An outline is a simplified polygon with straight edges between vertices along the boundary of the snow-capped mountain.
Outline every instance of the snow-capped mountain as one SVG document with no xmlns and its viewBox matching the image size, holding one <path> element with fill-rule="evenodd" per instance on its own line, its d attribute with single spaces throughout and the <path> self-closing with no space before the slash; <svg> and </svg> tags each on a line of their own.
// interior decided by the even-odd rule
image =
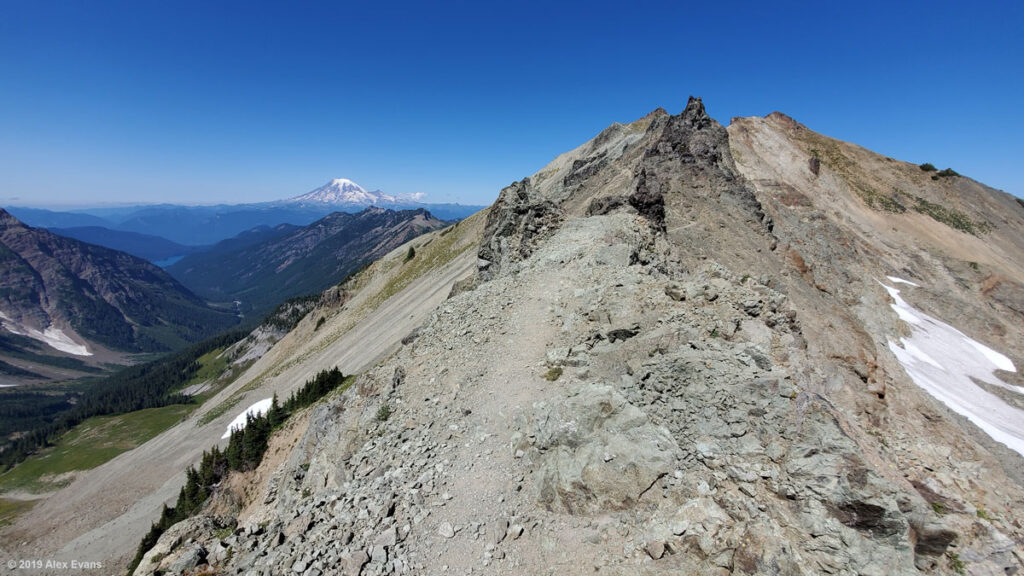
<svg viewBox="0 0 1024 576">
<path fill-rule="evenodd" d="M 422 200 L 424 195 L 420 193 L 396 196 L 385 194 L 380 191 L 368 191 L 353 181 L 343 178 L 337 178 L 330 181 L 326 184 L 307 193 L 290 199 L 286 202 L 292 203 L 338 205 L 381 206 L 416 203 Z"/>
</svg>

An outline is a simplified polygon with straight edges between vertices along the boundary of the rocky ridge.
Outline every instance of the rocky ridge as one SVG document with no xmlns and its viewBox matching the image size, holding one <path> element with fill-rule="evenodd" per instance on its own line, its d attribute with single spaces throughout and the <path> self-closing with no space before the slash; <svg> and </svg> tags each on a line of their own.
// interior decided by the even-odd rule
<svg viewBox="0 0 1024 576">
<path fill-rule="evenodd" d="M 206 566 L 227 574 L 663 574 L 1015 574 L 1024 566 L 1024 529 L 1014 511 L 1024 506 L 1020 456 L 994 445 L 910 382 L 886 345 L 901 329 L 876 278 L 895 272 L 956 290 L 925 292 L 918 304 L 942 313 L 958 305 L 974 314 L 964 329 L 985 335 L 1020 363 L 1020 327 L 1013 319 L 1021 213 L 1002 221 L 984 208 L 1003 199 L 968 182 L 955 185 L 984 199 L 957 208 L 994 228 L 980 238 L 925 214 L 879 211 L 853 189 L 869 178 L 848 165 L 811 160 L 823 137 L 794 135 L 794 124 L 778 116 L 735 121 L 728 130 L 710 118 L 697 98 L 677 117 L 659 110 L 631 125 L 615 125 L 534 175 L 505 189 L 489 213 L 479 244 L 477 278 L 459 288 L 394 354 L 361 375 L 352 389 L 312 409 L 294 443 L 278 438 L 282 459 L 266 463 L 251 497 L 225 490 L 210 515 L 189 520 L 167 532 L 136 573 L 183 573 Z M 977 294 L 965 265 L 941 243 L 944 233 L 981 239 L 976 255 L 1005 288 Z M 835 143 L 839 156 L 860 167 L 880 161 Z M 902 165 L 894 170 L 905 190 L 918 175 Z M 940 185 L 923 182 L 915 196 L 943 194 Z M 891 232 L 879 222 L 908 224 L 909 230 Z"/>
</svg>

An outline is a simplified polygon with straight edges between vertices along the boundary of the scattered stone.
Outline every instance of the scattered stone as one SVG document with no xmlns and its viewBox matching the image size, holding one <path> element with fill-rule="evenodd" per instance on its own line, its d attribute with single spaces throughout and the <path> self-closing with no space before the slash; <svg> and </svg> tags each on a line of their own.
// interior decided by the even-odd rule
<svg viewBox="0 0 1024 576">
<path fill-rule="evenodd" d="M 645 547 L 645 550 L 649 557 L 655 560 L 661 559 L 665 552 L 665 542 L 658 540 L 649 542 Z"/>
<path fill-rule="evenodd" d="M 370 561 L 370 556 L 365 552 L 360 550 L 353 553 L 349 559 L 345 563 L 345 572 L 346 576 L 359 576 L 364 566 Z"/>
<path fill-rule="evenodd" d="M 444 521 L 438 526 L 437 533 L 441 536 L 445 538 L 453 538 L 456 532 L 453 526 L 450 522 Z"/>
<path fill-rule="evenodd" d="M 501 519 L 494 520 L 488 525 L 487 532 L 490 545 L 496 545 L 501 543 L 506 538 L 509 528 L 509 524 L 508 520 L 504 518 L 499 518 Z"/>
</svg>

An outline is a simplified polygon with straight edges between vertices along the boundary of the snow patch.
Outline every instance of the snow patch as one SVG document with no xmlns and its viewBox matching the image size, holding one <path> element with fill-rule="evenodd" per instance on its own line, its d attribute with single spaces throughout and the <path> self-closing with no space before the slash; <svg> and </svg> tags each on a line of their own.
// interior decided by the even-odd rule
<svg viewBox="0 0 1024 576">
<path fill-rule="evenodd" d="M 889 281 L 893 283 L 901 283 L 909 285 L 915 287 L 919 287 L 919 285 L 913 282 L 900 278 L 892 276 L 886 276 Z"/>
<path fill-rule="evenodd" d="M 77 343 L 60 329 L 53 326 L 47 328 L 41 332 L 37 329 L 20 326 L 14 322 L 5 313 L 0 312 L 0 326 L 14 334 L 31 338 L 42 342 L 59 351 L 79 356 L 89 356 L 93 355 L 84 344 Z"/>
<path fill-rule="evenodd" d="M 994 375 L 995 370 L 1016 372 L 1013 362 L 1004 355 L 970 338 L 949 324 L 913 308 L 899 296 L 899 290 L 883 285 L 895 302 L 891 306 L 900 318 L 911 324 L 912 335 L 908 338 L 901 338 L 898 344 L 890 339 L 888 345 L 914 383 L 942 402 L 953 411 L 967 418 L 995 440 L 1024 456 L 1024 412 L 1006 403 L 1000 398 L 977 385 L 972 379 L 1022 394 L 1024 390 L 1005 383 Z"/>
<path fill-rule="evenodd" d="M 61 330 L 51 326 L 43 332 L 41 340 L 56 349 L 71 354 L 81 356 L 92 356 L 92 354 L 85 345 L 79 344 L 73 340 Z"/>
<path fill-rule="evenodd" d="M 917 325 L 921 323 L 921 319 L 915 314 L 916 311 L 911 307 L 899 296 L 900 290 L 882 284 L 891 297 L 895 301 L 890 306 L 897 314 L 900 319 L 912 325 Z"/>
<path fill-rule="evenodd" d="M 272 398 L 268 398 L 259 401 L 250 406 L 249 408 L 240 414 L 229 424 L 225 433 L 221 439 L 228 439 L 231 435 L 232 431 L 244 429 L 247 423 L 248 416 L 257 416 L 265 414 L 270 408 L 272 404 Z"/>
</svg>

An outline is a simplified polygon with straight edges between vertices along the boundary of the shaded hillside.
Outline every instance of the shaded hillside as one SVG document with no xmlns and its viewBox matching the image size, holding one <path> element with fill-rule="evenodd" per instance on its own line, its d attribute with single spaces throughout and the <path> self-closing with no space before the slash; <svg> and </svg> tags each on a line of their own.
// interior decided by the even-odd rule
<svg viewBox="0 0 1024 576">
<path fill-rule="evenodd" d="M 86 227 L 50 228 L 51 231 L 59 235 L 124 252 L 152 262 L 157 262 L 178 256 L 183 256 L 198 250 L 196 246 L 185 246 L 158 236 L 117 230 L 99 226 L 84 226 Z"/>
<path fill-rule="evenodd" d="M 143 208 L 129 215 L 115 226 L 119 229 L 134 232 L 155 234 L 185 245 L 210 245 L 260 226 L 276 226 L 282 223 L 304 225 L 324 216 L 325 210 L 305 207 L 283 207 L 271 205 L 209 206 L 186 206 L 162 205 Z"/>
<path fill-rule="evenodd" d="M 11 206 L 6 208 L 7 212 L 32 227 L 48 228 L 97 227 L 110 227 L 112 222 L 104 218 L 94 215 L 77 212 L 66 212 L 35 208 Z"/>
<path fill-rule="evenodd" d="M 46 230 L 27 227 L 4 211 L 0 211 L 0 310 L 6 331 L 32 340 L 6 337 L 7 358 L 23 360 L 33 354 L 72 355 L 87 358 L 102 348 L 117 351 L 136 352 L 169 350 L 223 330 L 236 322 L 233 315 L 213 309 L 159 268 L 135 256 L 56 235 Z"/>
<path fill-rule="evenodd" d="M 375 259 L 414 237 L 446 225 L 424 210 L 394 211 L 377 208 L 369 208 L 355 214 L 337 212 L 302 228 L 282 226 L 222 242 L 206 252 L 188 256 L 167 269 L 170 273 L 195 292 L 210 300 L 224 302 L 241 301 L 243 310 L 264 312 L 288 298 L 321 291 L 338 282 L 362 265 Z"/>
</svg>

